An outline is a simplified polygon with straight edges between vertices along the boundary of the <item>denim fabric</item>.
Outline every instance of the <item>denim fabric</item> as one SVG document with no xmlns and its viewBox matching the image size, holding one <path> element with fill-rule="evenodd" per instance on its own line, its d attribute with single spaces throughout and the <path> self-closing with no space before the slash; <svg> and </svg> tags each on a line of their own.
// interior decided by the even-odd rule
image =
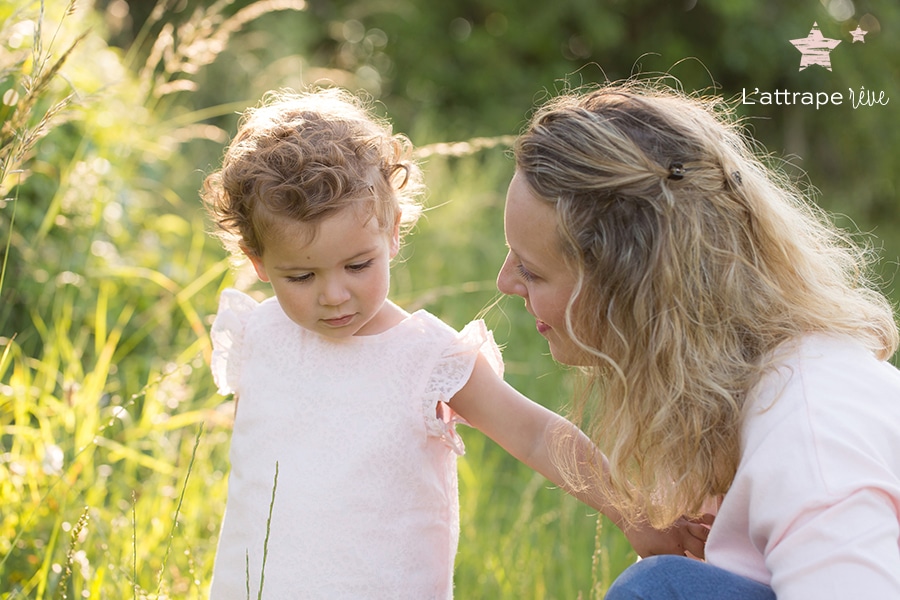
<svg viewBox="0 0 900 600">
<path fill-rule="evenodd" d="M 706 563 L 680 556 L 665 555 L 645 558 L 630 567 L 613 583 L 606 596 L 606 600 L 776 600 L 771 587 Z"/>
</svg>

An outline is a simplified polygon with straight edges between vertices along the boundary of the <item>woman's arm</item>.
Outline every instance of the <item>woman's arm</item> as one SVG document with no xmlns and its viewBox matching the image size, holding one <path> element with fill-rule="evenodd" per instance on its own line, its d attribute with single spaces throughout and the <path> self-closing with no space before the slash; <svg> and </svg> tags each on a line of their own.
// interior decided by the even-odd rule
<svg viewBox="0 0 900 600">
<path fill-rule="evenodd" d="M 644 556 L 659 554 L 682 554 L 686 551 L 697 557 L 703 557 L 707 528 L 700 524 L 684 522 L 666 531 L 655 530 L 648 525 L 628 524 L 608 502 L 605 494 L 607 467 L 606 459 L 583 432 L 563 417 L 525 397 L 496 374 L 480 354 L 467 384 L 451 399 L 451 407 L 470 424 L 492 439 L 516 458 L 577 498 L 607 516 L 623 531 L 638 554 Z M 553 457 L 554 451 L 563 448 L 574 452 L 566 461 L 567 467 L 577 469 L 567 481 Z M 568 481 L 584 482 L 574 488 Z"/>
</svg>

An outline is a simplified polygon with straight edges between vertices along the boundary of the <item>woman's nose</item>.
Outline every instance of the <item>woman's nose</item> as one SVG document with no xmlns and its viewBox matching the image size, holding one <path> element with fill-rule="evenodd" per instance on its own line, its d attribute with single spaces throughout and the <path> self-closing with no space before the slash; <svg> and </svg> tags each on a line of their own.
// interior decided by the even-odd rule
<svg viewBox="0 0 900 600">
<path fill-rule="evenodd" d="M 516 276 L 511 253 L 508 253 L 500 270 L 497 277 L 497 287 L 503 294 L 510 295 L 516 295 L 524 297 L 525 293 L 524 287 Z"/>
</svg>

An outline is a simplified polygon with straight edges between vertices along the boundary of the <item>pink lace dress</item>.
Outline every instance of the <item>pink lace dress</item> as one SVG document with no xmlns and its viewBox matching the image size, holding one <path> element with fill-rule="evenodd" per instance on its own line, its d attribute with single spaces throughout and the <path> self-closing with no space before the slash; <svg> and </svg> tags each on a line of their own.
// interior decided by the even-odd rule
<svg viewBox="0 0 900 600">
<path fill-rule="evenodd" d="M 448 402 L 469 378 L 478 352 L 484 353 L 499 374 L 503 372 L 499 351 L 483 321 L 473 321 L 459 333 L 425 311 L 418 311 L 396 326 L 378 335 L 332 340 L 308 331 L 290 321 L 274 298 L 260 303 L 230 288 L 222 293 L 219 310 L 212 328 L 214 378 L 222 394 L 236 393 L 239 402 L 232 435 L 227 506 L 219 540 L 210 599 L 256 598 L 262 582 L 264 598 L 445 599 L 452 598 L 452 574 L 459 533 L 456 457 L 464 452 Z"/>
</svg>

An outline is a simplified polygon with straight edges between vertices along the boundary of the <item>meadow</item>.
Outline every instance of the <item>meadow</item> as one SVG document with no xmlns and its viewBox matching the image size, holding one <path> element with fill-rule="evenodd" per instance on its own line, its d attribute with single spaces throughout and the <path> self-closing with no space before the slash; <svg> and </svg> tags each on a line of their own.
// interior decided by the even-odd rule
<svg viewBox="0 0 900 600">
<path fill-rule="evenodd" d="M 40 3 L 0 6 L 0 42 L 9 50 L 0 79 L 2 131 L 0 241 L 4 247 L 0 294 L 0 598 L 205 598 L 226 496 L 232 401 L 217 394 L 208 371 L 210 322 L 221 288 L 232 285 L 265 294 L 246 267 L 234 267 L 209 230 L 196 193 L 204 171 L 214 166 L 230 131 L 209 123 L 217 115 L 232 119 L 238 104 L 189 109 L 194 76 L 244 23 L 270 12 L 302 8 L 302 4 L 266 2 L 226 18 L 213 9 L 195 14 L 193 29 L 163 26 L 144 54 L 126 54 L 106 44 L 91 10 Z M 393 298 L 409 309 L 426 308 L 458 327 L 481 314 L 506 350 L 508 380 L 538 401 L 560 410 L 570 393 L 573 375 L 553 363 L 520 302 L 498 300 L 494 279 L 503 257 L 502 204 L 511 165 L 504 139 L 424 147 L 420 156 L 429 185 L 428 211 L 410 237 L 393 271 Z M 456 571 L 458 598 L 599 598 L 614 575 L 635 558 L 617 529 L 508 456 L 475 430 L 464 430 L 467 453 L 459 463 L 462 531 Z"/>
<path fill-rule="evenodd" d="M 139 20 L 122 0 L 72 1 L 0 0 L 0 573 L 0 600 L 66 598 L 200 599 L 206 596 L 225 501 L 233 402 L 217 394 L 209 372 L 209 328 L 221 289 L 231 285 L 258 295 L 268 293 L 246 266 L 233 265 L 210 231 L 197 194 L 205 174 L 216 167 L 241 110 L 270 88 L 299 87 L 322 79 L 372 94 L 418 147 L 428 187 L 427 211 L 407 240 L 392 270 L 392 297 L 409 311 L 424 307 L 458 328 L 481 315 L 503 347 L 508 381 L 538 402 L 564 412 L 579 375 L 554 363 L 519 299 L 500 299 L 494 281 L 505 254 L 502 223 L 503 199 L 512 168 L 507 146 L 539 90 L 594 59 L 590 47 L 627 71 L 652 37 L 677 52 L 673 63 L 694 52 L 695 39 L 715 49 L 716 72 L 736 90 L 750 79 L 761 88 L 778 77 L 824 87 L 830 72 L 797 73 L 793 53 L 788 74 L 768 24 L 773 11 L 798 18 L 778 20 L 778 39 L 789 40 L 798 22 L 808 29 L 814 10 L 781 3 L 705 3 L 692 15 L 649 9 L 647 3 L 577 3 L 596 18 L 568 19 L 574 3 L 548 3 L 541 9 L 587 31 L 569 36 L 561 51 L 540 35 L 557 22 L 539 15 L 526 27 L 516 0 L 465 3 L 493 7 L 475 32 L 452 13 L 455 3 L 428 3 L 428 10 L 396 12 L 366 1 L 243 0 L 131 2 L 131 10 L 147 9 Z M 461 534 L 455 577 L 457 598 L 599 600 L 614 577 L 636 558 L 617 528 L 510 457 L 478 432 L 462 427 L 467 453 L 459 462 Z M 885 286 L 892 294 L 900 249 L 900 222 L 896 211 L 898 135 L 890 126 L 895 104 L 854 113 L 786 111 L 750 121 L 751 128 L 776 149 L 809 153 L 807 167 L 823 185 L 822 204 L 861 232 L 881 256 Z M 875 41 L 845 54 L 854 67 L 835 65 L 853 84 L 881 82 L 896 96 L 896 51 L 881 52 Z M 713 40 L 725 19 L 743 33 L 747 22 L 762 23 L 753 37 L 729 34 Z M 878 9 L 887 30 L 897 6 L 887 2 Z M 825 3 L 815 3 L 820 24 L 828 18 Z M 423 68 L 399 85 L 412 62 Z M 368 22 L 395 26 L 389 34 Z M 626 36 L 641 29 L 641 45 Z M 884 48 L 900 38 L 883 35 Z M 832 127 L 841 118 L 854 126 Z"/>
</svg>

